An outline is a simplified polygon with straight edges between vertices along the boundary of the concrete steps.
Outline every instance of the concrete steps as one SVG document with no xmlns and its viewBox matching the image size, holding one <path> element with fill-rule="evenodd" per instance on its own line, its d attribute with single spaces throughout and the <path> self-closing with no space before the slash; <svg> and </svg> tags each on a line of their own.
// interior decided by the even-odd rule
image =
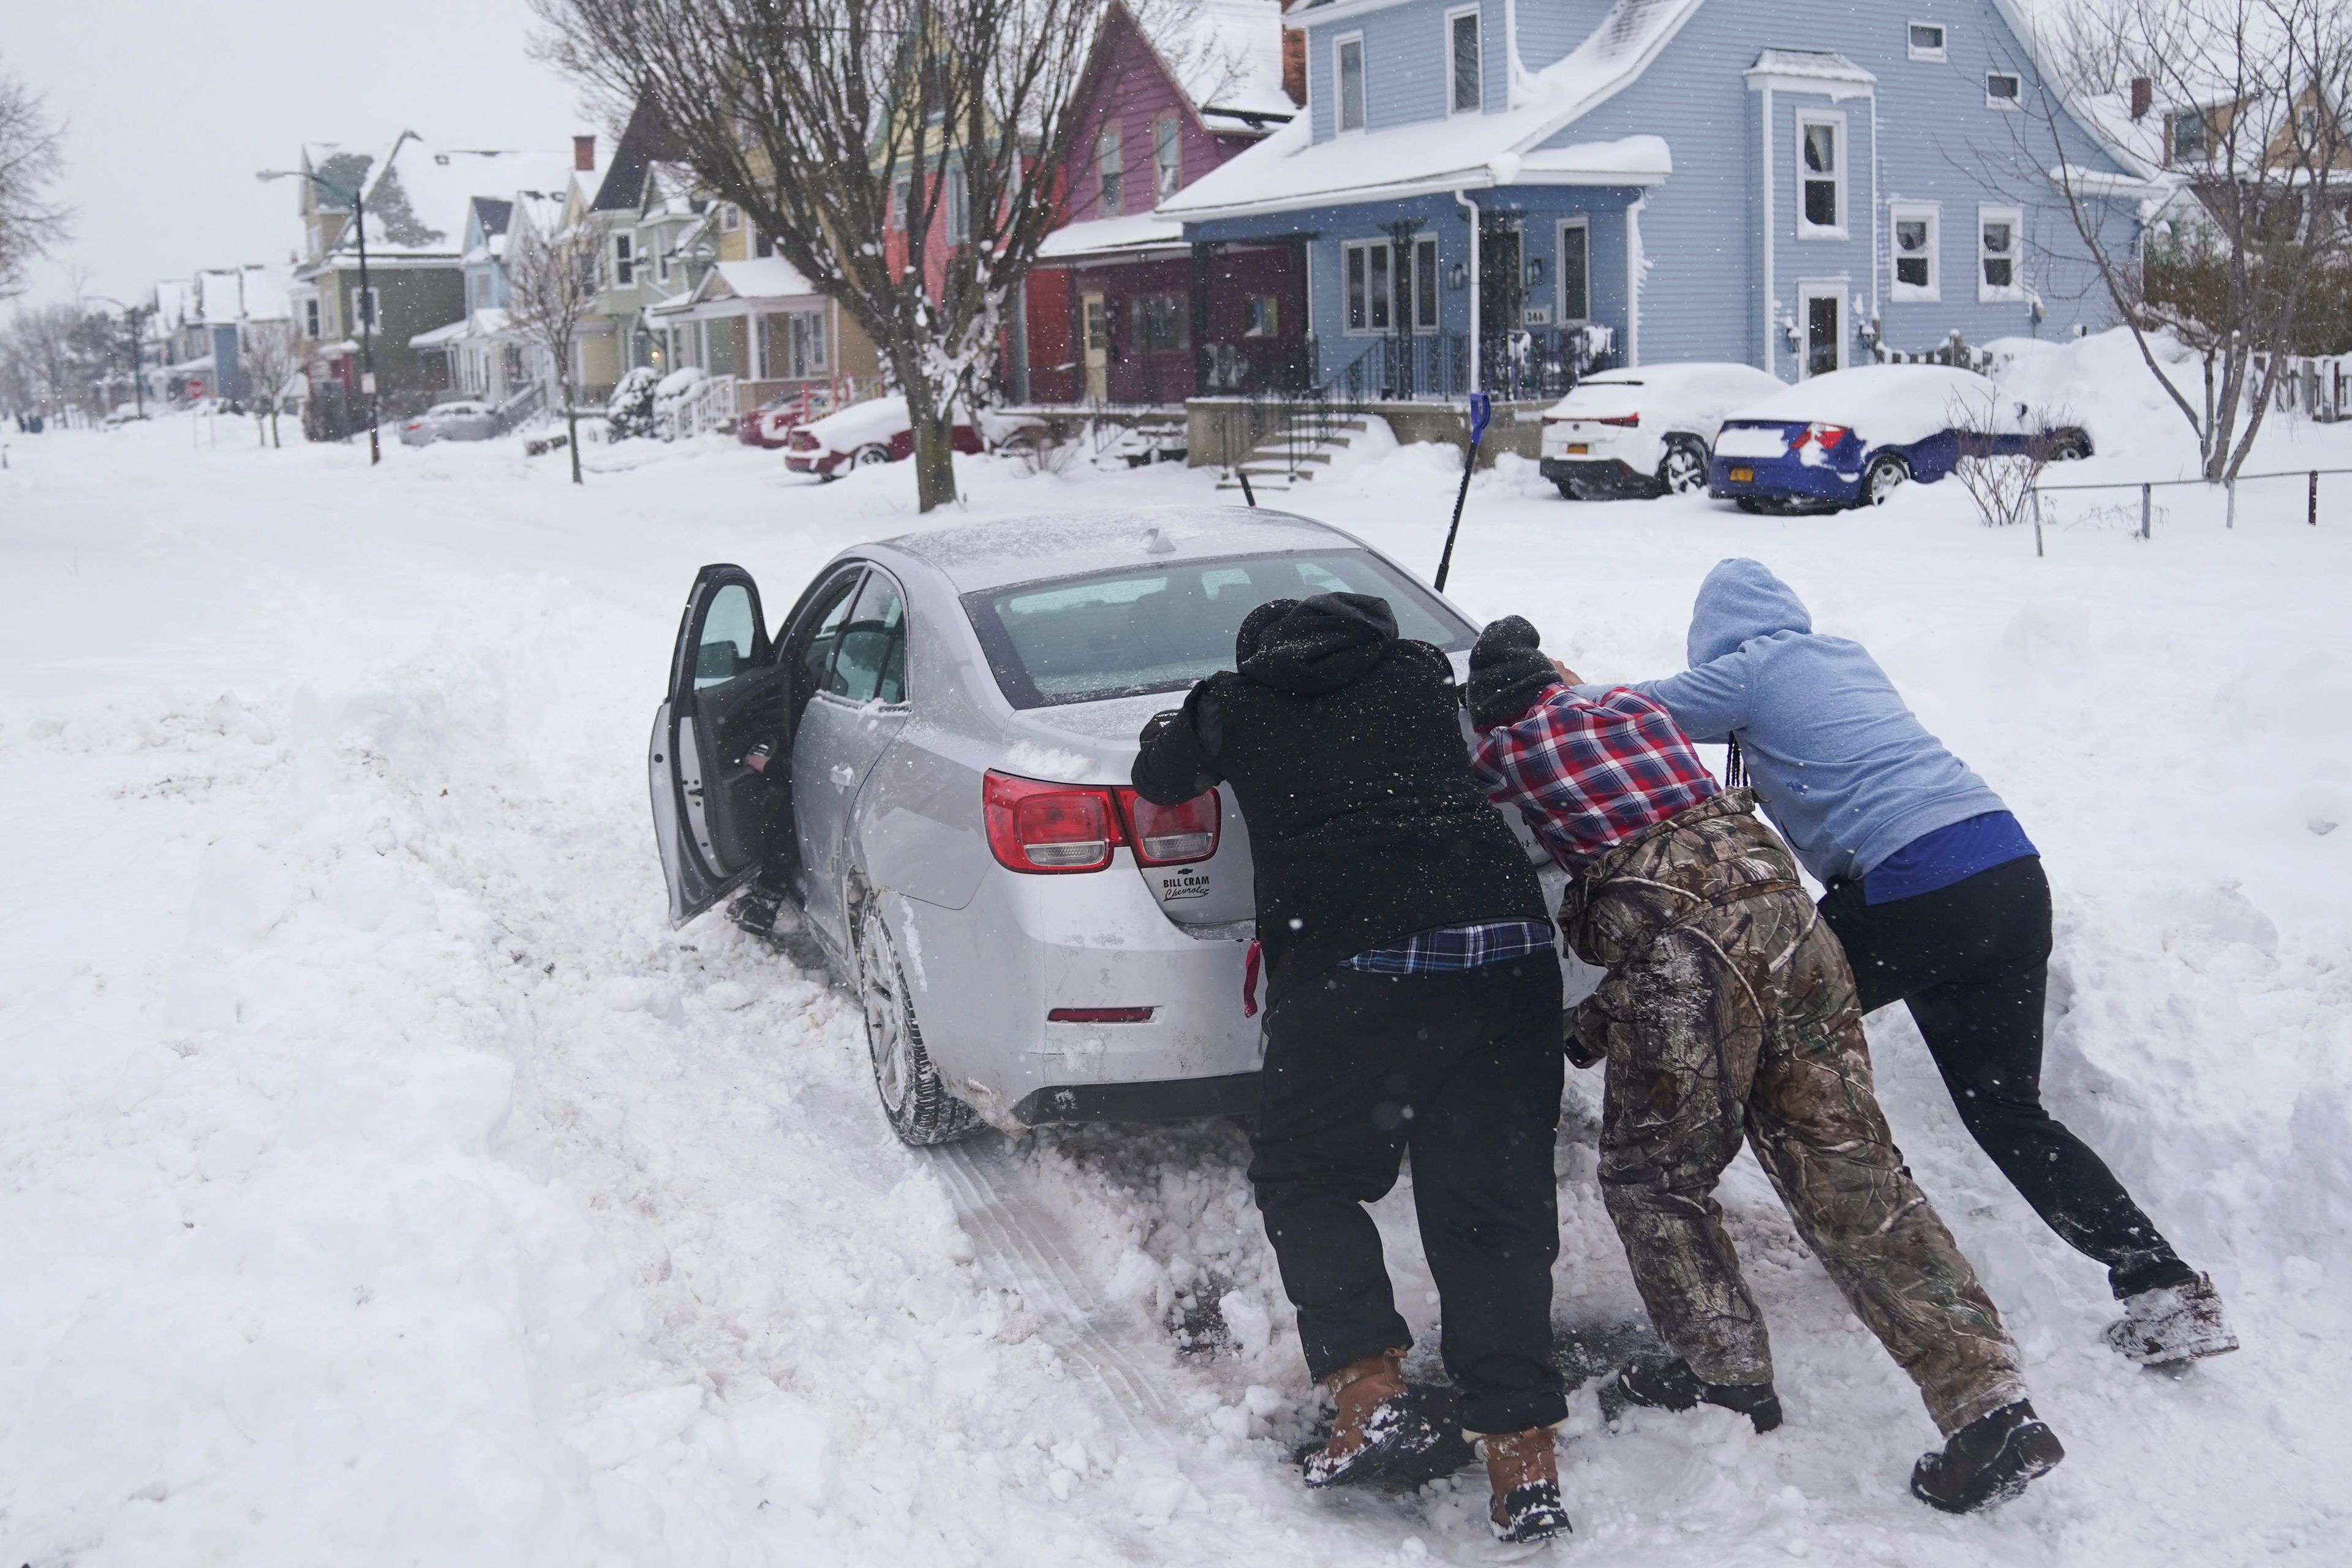
<svg viewBox="0 0 2352 1568">
<path fill-rule="evenodd" d="M 1324 427 L 1325 437 L 1316 440 L 1276 434 L 1259 443 L 1216 487 L 1219 490 L 1238 490 L 1243 488 L 1237 474 L 1248 476 L 1252 490 L 1283 491 L 1311 479 L 1370 426 L 1367 416 L 1351 416 L 1330 420 Z"/>
</svg>

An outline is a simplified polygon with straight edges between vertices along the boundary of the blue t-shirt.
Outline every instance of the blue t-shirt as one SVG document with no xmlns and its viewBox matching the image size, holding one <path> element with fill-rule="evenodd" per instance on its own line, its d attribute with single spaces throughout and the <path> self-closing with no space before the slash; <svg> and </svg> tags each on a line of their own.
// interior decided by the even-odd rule
<svg viewBox="0 0 2352 1568">
<path fill-rule="evenodd" d="M 1982 871 L 2039 852 L 2011 813 L 2004 810 L 1978 815 L 1929 832 L 1895 850 L 1863 878 L 1865 904 L 1883 904 L 1938 890 Z"/>
</svg>

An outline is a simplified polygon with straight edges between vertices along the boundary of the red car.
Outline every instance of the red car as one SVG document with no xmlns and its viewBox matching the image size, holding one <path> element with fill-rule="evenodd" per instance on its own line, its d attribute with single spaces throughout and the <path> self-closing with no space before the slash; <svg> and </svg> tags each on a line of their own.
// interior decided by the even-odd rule
<svg viewBox="0 0 2352 1568">
<path fill-rule="evenodd" d="M 781 395 L 740 417 L 737 436 L 741 444 L 772 449 L 788 447 L 793 430 L 829 413 L 835 405 L 830 390 L 819 389 Z"/>
<path fill-rule="evenodd" d="M 786 459 L 789 469 L 831 480 L 847 467 L 866 467 L 908 458 L 915 448 L 911 425 L 903 398 L 884 395 L 863 402 L 791 430 Z M 951 426 L 951 445 L 957 453 L 977 454 L 986 450 L 981 431 L 962 418 Z"/>
</svg>

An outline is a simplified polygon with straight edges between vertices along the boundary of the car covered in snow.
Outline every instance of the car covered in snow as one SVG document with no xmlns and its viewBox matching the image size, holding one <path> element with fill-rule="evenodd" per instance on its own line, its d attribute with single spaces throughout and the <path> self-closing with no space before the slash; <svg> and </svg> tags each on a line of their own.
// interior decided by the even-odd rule
<svg viewBox="0 0 2352 1568">
<path fill-rule="evenodd" d="M 490 439 L 495 433 L 495 411 L 487 404 L 472 400 L 456 400 L 433 405 L 415 416 L 401 422 L 399 436 L 404 444 L 421 447 L 438 441 L 476 441 Z"/>
<path fill-rule="evenodd" d="M 1778 392 L 1782 383 L 1755 367 L 1736 363 L 1685 363 L 1612 371 L 1588 376 L 1541 416 L 1539 471 L 1568 499 L 1687 493 L 1706 488 L 1710 447 L 1727 414 Z"/>
<path fill-rule="evenodd" d="M 2014 455 L 2035 451 L 2055 461 L 2090 456 L 2088 434 L 2070 424 L 2042 427 L 2026 405 L 2009 397 L 1989 378 L 1961 368 L 1921 364 L 1865 366 L 1829 373 L 1783 387 L 1727 418 L 1716 438 L 1709 472 L 1709 492 L 1750 510 L 1819 510 L 1880 503 L 1906 481 L 1932 482 L 1950 474 L 1961 458 Z"/>
<path fill-rule="evenodd" d="M 1166 1120 L 1253 1111 L 1263 1046 L 1242 994 L 1255 906 L 1249 838 L 1228 785 L 1171 807 L 1143 801 L 1129 784 L 1141 726 L 1200 679 L 1231 663 L 1242 617 L 1267 600 L 1340 590 L 1380 595 L 1394 606 L 1402 635 L 1445 648 L 1463 670 L 1475 626 L 1402 568 L 1341 531 L 1270 510 L 1200 509 L 986 522 L 910 534 L 842 552 L 772 623 L 751 574 L 734 565 L 705 566 L 690 589 L 647 753 L 652 809 L 673 924 L 682 924 L 754 879 L 785 900 L 775 929 L 792 942 L 813 941 L 835 975 L 860 994 L 874 1079 L 887 1119 L 908 1143 L 944 1142 L 977 1126 Z"/>
<path fill-rule="evenodd" d="M 793 429 L 823 416 L 830 401 L 822 392 L 813 397 L 808 393 L 797 392 L 776 396 L 740 416 L 736 434 L 740 444 L 771 449 L 787 447 Z"/>
<path fill-rule="evenodd" d="M 886 395 L 863 401 L 792 430 L 787 449 L 787 467 L 793 471 L 834 479 L 848 467 L 866 467 L 902 460 L 913 455 L 914 440 L 911 422 L 903 398 Z M 977 424 L 960 416 L 951 426 L 951 443 L 956 452 L 976 455 L 986 446 Z"/>
</svg>

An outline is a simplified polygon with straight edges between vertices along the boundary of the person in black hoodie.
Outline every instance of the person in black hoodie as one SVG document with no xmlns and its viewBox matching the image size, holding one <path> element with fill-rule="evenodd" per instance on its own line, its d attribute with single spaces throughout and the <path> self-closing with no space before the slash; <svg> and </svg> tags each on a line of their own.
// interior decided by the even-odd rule
<svg viewBox="0 0 2352 1568">
<path fill-rule="evenodd" d="M 1388 1193 L 1410 1148 L 1418 1221 L 1441 1302 L 1443 1362 L 1461 1390 L 1464 1426 L 1480 1438 L 1495 1494 L 1491 1520 L 1505 1541 L 1532 1541 L 1565 1531 L 1551 1430 L 1567 1415 L 1561 1382 L 1550 1361 L 1550 1272 L 1559 1249 L 1553 1148 L 1562 1084 L 1560 973 L 1543 897 L 1525 851 L 1472 778 L 1451 665 L 1434 646 L 1399 638 L 1391 607 L 1379 597 L 1346 593 L 1274 602 L 1251 612 L 1237 634 L 1236 667 L 1196 684 L 1180 710 L 1157 714 L 1144 729 L 1132 784 L 1147 800 L 1172 805 L 1229 782 L 1249 829 L 1268 993 L 1262 1093 L 1249 1173 L 1313 1374 L 1337 1399 L 1331 1439 L 1304 1462 L 1308 1486 L 1348 1484 L 1406 1468 L 1443 1436 L 1409 1399 L 1400 1368 L 1412 1337 L 1394 1304 L 1376 1226 L 1362 1206 Z"/>
</svg>

